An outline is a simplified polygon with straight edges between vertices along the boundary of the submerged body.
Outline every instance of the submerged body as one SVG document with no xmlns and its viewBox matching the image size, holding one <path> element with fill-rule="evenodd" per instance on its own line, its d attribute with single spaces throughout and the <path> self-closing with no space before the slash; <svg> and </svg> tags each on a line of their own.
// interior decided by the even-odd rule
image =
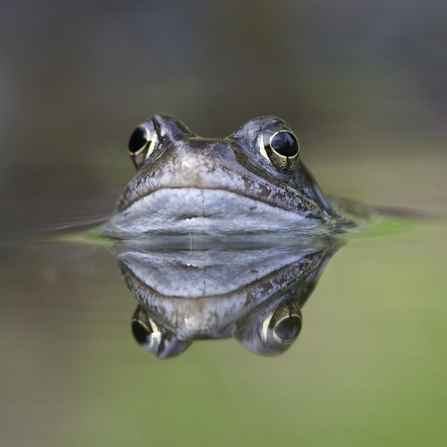
<svg viewBox="0 0 447 447">
<path fill-rule="evenodd" d="M 128 239 L 150 234 L 207 234 L 213 236 L 247 233 L 307 233 L 328 235 L 345 231 L 355 225 L 350 217 L 340 209 L 338 200 L 325 197 L 313 177 L 299 158 L 300 151 L 298 141 L 286 123 L 276 117 L 261 117 L 247 123 L 227 138 L 217 139 L 201 138 L 189 130 L 180 120 L 168 115 L 156 115 L 149 121 L 138 127 L 131 136 L 129 150 L 138 172 L 121 196 L 115 213 L 101 232 L 106 236 L 121 239 Z"/>
</svg>

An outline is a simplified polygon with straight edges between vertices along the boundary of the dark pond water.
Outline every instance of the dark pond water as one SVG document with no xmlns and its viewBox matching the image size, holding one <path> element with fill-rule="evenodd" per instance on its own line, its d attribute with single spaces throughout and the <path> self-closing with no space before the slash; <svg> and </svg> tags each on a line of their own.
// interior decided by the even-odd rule
<svg viewBox="0 0 447 447">
<path fill-rule="evenodd" d="M 371 4 L 295 2 L 273 2 L 82 2 L 64 5 L 56 2 L 11 2 L 0 16 L 0 323 L 1 339 L 0 434 L 4 446 L 106 446 L 139 445 L 228 446 L 238 445 L 397 446 L 444 445 L 447 438 L 447 299 L 447 217 L 446 52 L 445 3 L 436 0 L 408 5 L 396 0 Z M 226 136 L 253 117 L 268 114 L 284 117 L 300 138 L 303 159 L 326 192 L 372 204 L 422 212 L 420 218 L 391 218 L 363 234 L 338 241 L 251 248 L 247 254 L 202 249 L 174 251 L 163 248 L 117 246 L 83 237 L 48 238 L 55 229 L 101 221 L 112 212 L 116 199 L 134 172 L 126 151 L 127 140 L 134 127 L 159 110 L 176 114 L 203 136 Z M 188 286 L 189 293 L 205 293 L 207 289 L 188 282 L 191 275 L 178 267 L 179 263 L 211 270 L 212 286 L 228 293 L 244 282 L 278 285 L 282 280 L 271 272 L 284 268 L 301 300 L 294 300 L 275 292 L 259 307 L 228 295 L 225 310 L 211 329 L 188 309 L 173 306 L 146 316 L 138 336 L 145 347 L 171 359 L 161 359 L 135 342 L 131 322 L 138 302 L 122 275 L 137 267 L 158 291 L 168 291 L 159 267 L 168 256 L 175 282 Z M 198 327 L 197 338 L 234 336 L 218 340 L 196 340 L 187 347 L 175 341 L 171 325 L 190 335 Z M 220 267 L 232 256 L 239 267 L 228 275 Z M 211 304 L 202 301 L 203 309 L 216 313 Z M 144 329 L 150 327 L 154 335 L 148 339 Z M 145 296 L 141 283 L 139 299 Z"/>
</svg>

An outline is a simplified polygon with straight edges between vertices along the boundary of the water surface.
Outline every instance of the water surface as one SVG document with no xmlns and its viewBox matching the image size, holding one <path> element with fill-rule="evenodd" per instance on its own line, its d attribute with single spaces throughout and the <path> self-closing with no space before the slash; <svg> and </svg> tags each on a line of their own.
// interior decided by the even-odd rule
<svg viewBox="0 0 447 447">
<path fill-rule="evenodd" d="M 272 358 L 252 354 L 234 339 L 194 342 L 182 355 L 170 360 L 161 360 L 140 348 L 131 335 L 129 320 L 137 303 L 124 282 L 112 255 L 104 245 L 66 242 L 3 241 L 1 249 L 1 313 L 3 384 L 1 388 L 3 429 L 2 436 L 7 445 L 122 445 L 129 442 L 159 445 L 236 445 L 249 444 L 268 445 L 272 443 L 326 445 L 419 445 L 423 442 L 436 445 L 447 436 L 445 423 L 447 395 L 444 378 L 447 372 L 446 327 L 446 226 L 441 219 L 393 219 L 378 232 L 352 238 L 334 256 L 327 266 L 314 293 L 303 308 L 304 324 L 298 339 L 284 354 Z M 345 180 L 335 172 L 331 181 L 341 187 Z M 433 176 L 426 181 L 446 182 Z M 423 209 L 424 203 L 415 202 L 415 208 Z"/>
</svg>

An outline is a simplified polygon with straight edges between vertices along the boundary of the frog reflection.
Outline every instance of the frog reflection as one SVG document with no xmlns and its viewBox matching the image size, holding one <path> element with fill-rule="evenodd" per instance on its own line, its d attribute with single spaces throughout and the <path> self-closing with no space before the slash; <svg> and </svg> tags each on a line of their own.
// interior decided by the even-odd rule
<svg viewBox="0 0 447 447">
<path fill-rule="evenodd" d="M 208 244 L 201 239 L 195 239 L 191 249 L 186 241 L 183 247 L 171 248 L 157 238 L 155 241 L 129 241 L 115 244 L 113 251 L 119 262 L 125 281 L 139 303 L 132 319 L 132 331 L 138 343 L 161 358 L 167 358 L 180 354 L 195 340 L 235 337 L 252 352 L 267 355 L 276 355 L 288 349 L 298 336 L 302 325 L 301 309 L 313 290 L 327 262 L 342 243 L 336 239 L 309 239 L 286 244 L 279 243 L 269 246 L 261 246 L 258 242 L 251 244 L 246 241 L 245 246 L 236 248 L 227 239 L 223 242 Z"/>
</svg>

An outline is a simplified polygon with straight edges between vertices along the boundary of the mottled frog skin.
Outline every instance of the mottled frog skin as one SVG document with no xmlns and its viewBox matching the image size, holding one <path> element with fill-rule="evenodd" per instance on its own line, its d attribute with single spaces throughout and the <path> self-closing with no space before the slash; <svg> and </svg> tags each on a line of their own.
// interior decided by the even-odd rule
<svg viewBox="0 0 447 447">
<path fill-rule="evenodd" d="M 355 224 L 340 208 L 336 199 L 325 197 L 311 174 L 301 160 L 298 140 L 286 122 L 276 117 L 266 116 L 249 121 L 234 133 L 225 138 L 201 138 L 175 117 L 163 114 L 155 116 L 138 127 L 133 133 L 129 142 L 129 152 L 138 172 L 122 194 L 113 216 L 103 229 L 103 235 L 118 239 L 132 239 L 146 235 L 165 234 L 205 234 L 213 236 L 260 233 L 329 235 L 345 231 Z"/>
</svg>

